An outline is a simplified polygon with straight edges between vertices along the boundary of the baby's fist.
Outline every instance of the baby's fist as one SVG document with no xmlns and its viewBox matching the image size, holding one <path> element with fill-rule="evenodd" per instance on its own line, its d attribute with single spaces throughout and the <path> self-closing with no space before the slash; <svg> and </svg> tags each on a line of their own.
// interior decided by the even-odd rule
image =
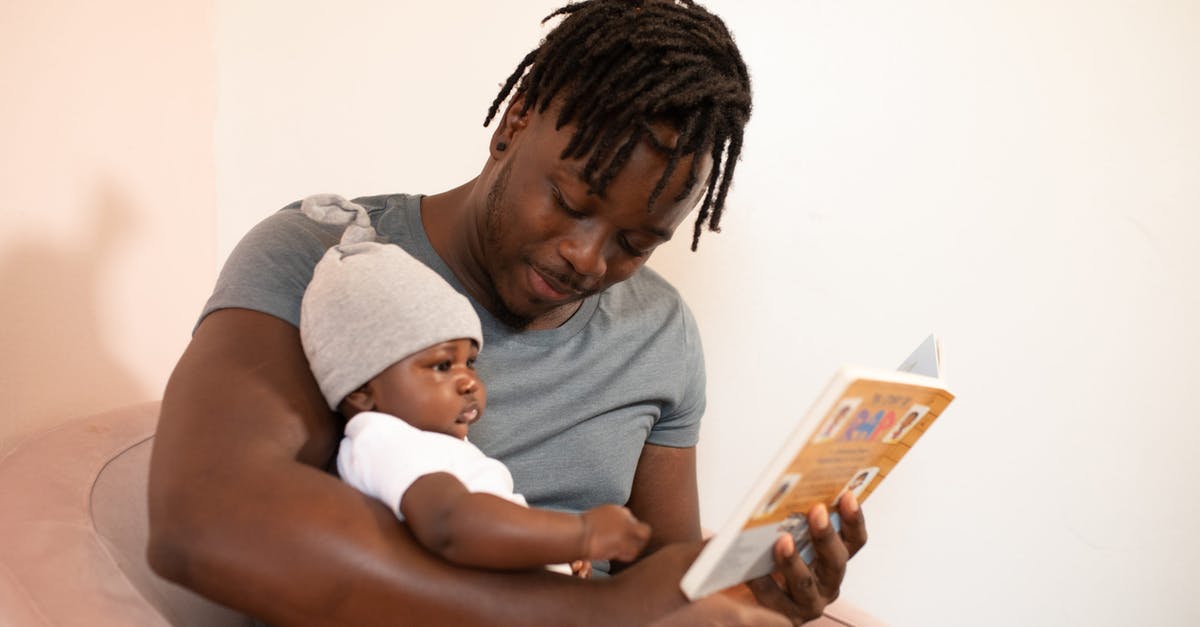
<svg viewBox="0 0 1200 627">
<path fill-rule="evenodd" d="M 635 559 L 650 538 L 650 527 L 636 519 L 627 508 L 615 505 L 603 505 L 582 513 L 585 558 L 597 560 L 615 559 L 621 561 L 631 561 Z"/>
</svg>

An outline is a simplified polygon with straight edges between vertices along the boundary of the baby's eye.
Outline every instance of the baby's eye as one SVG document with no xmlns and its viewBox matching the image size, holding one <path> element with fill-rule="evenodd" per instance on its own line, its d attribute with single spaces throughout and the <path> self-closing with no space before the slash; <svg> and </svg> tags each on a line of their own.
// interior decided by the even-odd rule
<svg viewBox="0 0 1200 627">
<path fill-rule="evenodd" d="M 476 362 L 476 358 L 469 358 L 466 363 L 467 367 L 470 369 L 474 370 L 475 368 Z"/>
<path fill-rule="evenodd" d="M 452 365 L 449 360 L 445 360 L 434 365 L 434 370 L 441 372 L 445 372 L 450 370 Z"/>
</svg>

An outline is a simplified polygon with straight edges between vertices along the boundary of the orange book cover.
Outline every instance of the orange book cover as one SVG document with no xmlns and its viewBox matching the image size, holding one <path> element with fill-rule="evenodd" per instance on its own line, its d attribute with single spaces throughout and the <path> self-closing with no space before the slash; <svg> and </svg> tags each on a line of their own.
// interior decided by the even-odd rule
<svg viewBox="0 0 1200 627">
<path fill-rule="evenodd" d="M 834 504 L 846 491 L 852 491 L 863 503 L 954 399 L 942 379 L 939 341 L 932 335 L 895 371 L 844 366 L 839 369 L 730 519 L 709 542 L 681 581 L 681 589 L 692 600 L 773 571 L 772 545 L 782 532 L 792 534 L 802 558 L 811 563 L 813 551 L 808 535 L 805 513 L 816 503 Z M 835 526 L 839 524 L 836 513 L 831 516 Z"/>
</svg>

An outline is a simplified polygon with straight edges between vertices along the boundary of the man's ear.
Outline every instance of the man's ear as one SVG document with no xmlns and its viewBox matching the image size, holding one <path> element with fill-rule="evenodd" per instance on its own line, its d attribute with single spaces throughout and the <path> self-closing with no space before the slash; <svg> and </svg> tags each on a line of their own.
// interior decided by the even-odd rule
<svg viewBox="0 0 1200 627">
<path fill-rule="evenodd" d="M 512 146 L 515 139 L 528 125 L 532 110 L 521 113 L 525 105 L 524 93 L 518 93 L 512 99 L 504 111 L 503 115 L 499 117 L 498 123 L 491 139 L 491 144 L 489 148 L 492 158 L 499 159 Z"/>
<path fill-rule="evenodd" d="M 375 401 L 369 382 L 368 382 L 345 397 L 340 405 L 341 413 L 348 418 L 355 414 L 365 411 L 372 411 L 375 407 Z"/>
</svg>

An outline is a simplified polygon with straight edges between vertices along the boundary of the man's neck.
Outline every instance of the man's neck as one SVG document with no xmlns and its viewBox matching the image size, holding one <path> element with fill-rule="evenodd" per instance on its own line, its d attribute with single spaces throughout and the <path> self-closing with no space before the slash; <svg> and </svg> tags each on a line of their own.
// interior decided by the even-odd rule
<svg viewBox="0 0 1200 627">
<path fill-rule="evenodd" d="M 420 212 L 421 222 L 435 251 L 448 266 L 470 296 L 503 323 L 520 331 L 557 328 L 571 318 L 582 304 L 575 302 L 559 307 L 533 319 L 524 319 L 513 316 L 504 305 L 485 269 L 484 258 L 484 210 L 474 204 L 484 202 L 475 186 L 477 181 L 472 180 L 456 188 L 422 198 Z"/>
</svg>

